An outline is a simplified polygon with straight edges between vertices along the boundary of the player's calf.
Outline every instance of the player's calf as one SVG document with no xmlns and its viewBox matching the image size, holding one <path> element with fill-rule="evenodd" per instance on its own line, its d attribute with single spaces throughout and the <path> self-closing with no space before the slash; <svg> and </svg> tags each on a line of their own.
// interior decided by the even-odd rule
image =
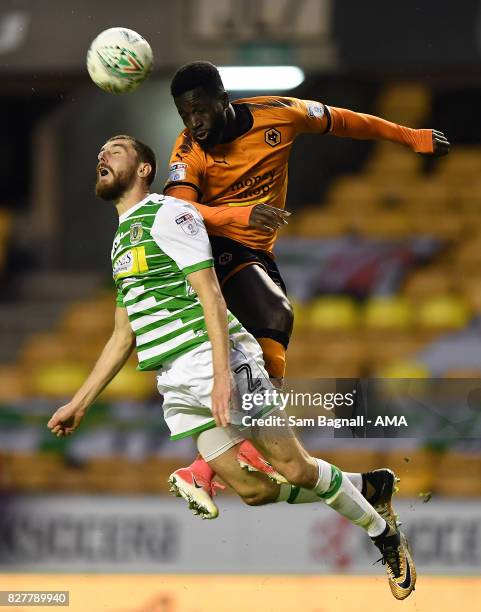
<svg viewBox="0 0 481 612">
<path fill-rule="evenodd" d="M 265 479 L 267 480 L 257 480 L 246 487 L 240 487 L 238 493 L 244 503 L 250 506 L 260 506 L 276 502 L 279 494 L 278 491 L 278 487 L 273 481 Z"/>
</svg>

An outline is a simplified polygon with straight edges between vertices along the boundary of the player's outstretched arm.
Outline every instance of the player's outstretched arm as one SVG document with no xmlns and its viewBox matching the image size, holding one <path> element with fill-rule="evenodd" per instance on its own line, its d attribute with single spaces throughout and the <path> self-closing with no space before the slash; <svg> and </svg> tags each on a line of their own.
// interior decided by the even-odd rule
<svg viewBox="0 0 481 612">
<path fill-rule="evenodd" d="M 227 309 L 213 266 L 191 273 L 186 277 L 196 292 L 202 305 L 209 337 L 212 347 L 214 381 L 211 395 L 213 416 L 218 426 L 227 426 L 229 422 L 229 405 L 231 394 L 231 379 L 227 314 Z"/>
<path fill-rule="evenodd" d="M 117 307 L 115 313 L 115 323 L 113 332 L 106 344 L 99 358 L 88 377 L 69 403 L 63 406 L 56 411 L 48 422 L 48 428 L 59 437 L 72 434 L 79 425 L 88 409 L 102 391 L 121 369 L 130 355 L 134 346 L 135 336 L 131 328 L 125 307 Z"/>
<path fill-rule="evenodd" d="M 414 152 L 437 156 L 442 156 L 448 154 L 450 149 L 450 144 L 444 134 L 438 130 L 426 129 L 415 129 L 399 125 L 369 114 L 359 113 L 344 108 L 328 107 L 331 121 L 330 133 L 342 137 L 350 137 L 356 139 L 381 139 L 399 143 L 411 148 Z"/>
<path fill-rule="evenodd" d="M 203 217 L 207 230 L 212 231 L 219 227 L 233 224 L 243 227 L 251 227 L 267 233 L 278 230 L 283 226 L 287 224 L 287 219 L 291 214 L 284 210 L 264 204 L 255 204 L 247 206 L 230 206 L 227 204 L 213 207 L 196 202 L 198 195 L 196 190 L 188 186 L 183 185 L 175 186 L 175 185 L 166 189 L 165 193 L 169 196 L 188 201 L 194 205 Z"/>
</svg>

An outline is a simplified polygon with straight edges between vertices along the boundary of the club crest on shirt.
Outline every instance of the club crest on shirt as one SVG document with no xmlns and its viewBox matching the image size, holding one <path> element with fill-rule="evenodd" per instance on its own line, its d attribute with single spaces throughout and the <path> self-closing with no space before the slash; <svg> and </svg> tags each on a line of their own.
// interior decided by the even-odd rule
<svg viewBox="0 0 481 612">
<path fill-rule="evenodd" d="M 267 130 L 266 129 L 264 134 L 265 138 L 265 142 L 272 147 L 276 146 L 277 145 L 281 142 L 281 135 L 280 131 L 275 128 L 271 128 Z"/>
<path fill-rule="evenodd" d="M 178 216 L 175 219 L 176 224 L 180 226 L 185 233 L 192 236 L 197 235 L 199 228 L 197 224 L 193 214 L 188 212 Z"/>
<path fill-rule="evenodd" d="M 226 265 L 231 262 L 233 257 L 232 253 L 226 252 L 224 252 L 219 256 L 218 261 L 220 265 Z"/>
<path fill-rule="evenodd" d="M 130 225 L 130 240 L 131 244 L 137 244 L 141 240 L 143 233 L 143 229 L 142 224 L 141 222 L 137 222 Z"/>
</svg>

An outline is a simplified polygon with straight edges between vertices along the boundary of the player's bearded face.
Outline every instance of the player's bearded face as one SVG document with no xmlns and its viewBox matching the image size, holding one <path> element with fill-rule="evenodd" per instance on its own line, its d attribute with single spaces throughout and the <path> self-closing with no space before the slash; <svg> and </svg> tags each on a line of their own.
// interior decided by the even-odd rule
<svg viewBox="0 0 481 612">
<path fill-rule="evenodd" d="M 115 170 L 105 163 L 101 163 L 98 167 L 97 172 L 97 177 L 95 189 L 97 197 L 107 201 L 114 201 L 119 199 L 130 187 L 136 176 L 136 169 L 135 165 L 128 167 Z"/>
</svg>

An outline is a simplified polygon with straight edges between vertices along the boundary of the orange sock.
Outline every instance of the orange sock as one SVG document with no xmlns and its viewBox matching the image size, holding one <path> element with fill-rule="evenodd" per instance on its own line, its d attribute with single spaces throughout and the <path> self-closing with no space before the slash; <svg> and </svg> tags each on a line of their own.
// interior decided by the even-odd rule
<svg viewBox="0 0 481 612">
<path fill-rule="evenodd" d="M 282 344 L 270 338 L 261 337 L 257 339 L 263 351 L 263 355 L 266 369 L 271 378 L 281 379 L 284 378 L 286 366 L 286 350 Z"/>
</svg>

